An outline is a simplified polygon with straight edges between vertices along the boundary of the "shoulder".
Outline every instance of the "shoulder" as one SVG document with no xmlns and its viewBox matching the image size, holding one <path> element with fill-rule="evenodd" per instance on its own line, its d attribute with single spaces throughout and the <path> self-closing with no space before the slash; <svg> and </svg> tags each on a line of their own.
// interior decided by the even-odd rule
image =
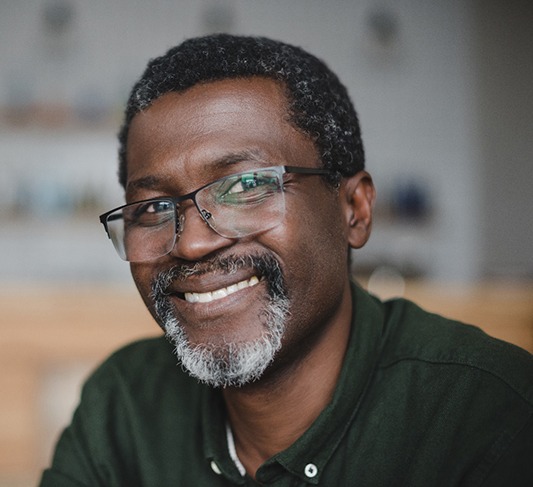
<svg viewBox="0 0 533 487">
<path fill-rule="evenodd" d="M 472 485 L 481 485 L 481 479 L 513 479 L 509 485 L 530 485 L 532 472 L 530 459 L 533 452 L 533 356 L 523 349 L 491 337 L 478 328 L 433 314 L 406 300 L 399 299 L 383 303 L 375 299 L 374 304 L 381 309 L 383 328 L 380 354 L 362 413 L 369 424 L 377 424 L 382 437 L 397 438 L 396 450 L 411 451 L 420 462 L 437 465 L 442 461 L 442 468 L 459 477 L 472 480 Z M 485 485 L 503 485 L 496 480 Z"/>
<path fill-rule="evenodd" d="M 170 392 L 181 391 L 185 396 L 199 386 L 198 382 L 183 371 L 178 359 L 174 353 L 173 346 L 163 337 L 158 337 L 136 341 L 121 348 L 108 357 L 91 375 L 86 382 L 83 389 L 83 397 L 97 397 L 101 401 L 104 395 L 115 400 L 119 397 L 137 397 L 136 402 L 140 401 L 142 397 L 157 395 L 166 397 Z"/>
<path fill-rule="evenodd" d="M 180 479 L 184 476 L 182 465 L 173 461 L 175 454 L 185 456 L 189 450 L 198 451 L 202 437 L 198 433 L 201 423 L 203 405 L 207 400 L 208 390 L 183 371 L 171 345 L 163 337 L 138 341 L 126 346 L 115 352 L 97 368 L 84 384 L 80 401 L 69 426 L 65 429 L 57 446 L 52 469 L 46 477 L 49 483 L 61 482 L 63 478 L 78 479 L 81 485 L 138 485 L 142 477 L 150 485 L 180 485 Z"/>
<path fill-rule="evenodd" d="M 163 336 L 139 340 L 128 344 L 113 352 L 99 367 L 95 373 L 104 374 L 114 370 L 119 370 L 133 374 L 141 369 L 144 370 L 149 369 L 164 368 L 176 363 L 177 360 L 173 353 L 172 346 Z"/>
<path fill-rule="evenodd" d="M 81 398 L 74 420 L 81 424 L 89 425 L 90 431 L 97 431 L 113 429 L 119 437 L 124 438 L 128 436 L 132 423 L 136 425 L 137 434 L 150 435 L 149 431 L 161 431 L 162 436 L 169 432 L 168 422 L 172 417 L 173 427 L 176 431 L 182 430 L 191 420 L 190 409 L 200 410 L 205 396 L 205 386 L 185 373 L 174 353 L 172 345 L 162 337 L 135 342 L 120 349 L 114 353 L 98 367 L 85 383 L 82 389 Z"/>
<path fill-rule="evenodd" d="M 381 366 L 388 367 L 404 362 L 418 362 L 428 364 L 439 365 L 459 373 L 482 377 L 489 382 L 499 383 L 513 391 L 533 408 L 533 355 L 516 346 L 491 337 L 478 328 L 428 312 L 408 300 L 397 299 L 384 303 L 386 322 L 385 328 L 386 340 Z"/>
<path fill-rule="evenodd" d="M 129 366 L 141 366 L 146 364 L 145 360 L 149 359 L 156 365 L 167 365 L 171 362 L 177 362 L 173 353 L 172 345 L 162 336 L 157 337 L 148 338 L 135 341 L 125 345 L 112 353 L 102 365 L 103 367 L 112 366 Z"/>
</svg>

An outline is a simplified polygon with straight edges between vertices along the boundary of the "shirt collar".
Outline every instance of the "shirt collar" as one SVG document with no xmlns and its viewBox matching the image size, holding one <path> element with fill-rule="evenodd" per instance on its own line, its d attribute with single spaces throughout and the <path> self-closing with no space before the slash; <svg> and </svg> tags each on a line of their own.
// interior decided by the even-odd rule
<svg viewBox="0 0 533 487">
<path fill-rule="evenodd" d="M 228 446 L 226 424 L 227 424 L 225 404 L 220 390 L 204 386 L 204 395 L 202 403 L 202 433 L 207 463 L 213 470 L 216 474 L 223 475 L 236 484 L 245 484 L 245 478 L 240 473 L 229 453 Z"/>
<path fill-rule="evenodd" d="M 318 484 L 328 461 L 335 451 L 355 417 L 367 386 L 373 373 L 380 351 L 381 336 L 383 332 L 384 312 L 381 303 L 353 283 L 351 289 L 353 306 L 351 334 L 344 362 L 332 400 L 307 431 L 292 445 L 263 464 L 257 472 L 257 479 L 261 482 L 272 482 L 286 470 L 310 484 Z M 225 408 L 221 393 L 208 389 L 204 404 L 204 429 L 203 433 L 206 457 L 216 463 L 222 473 L 237 484 L 245 482 L 228 454 L 226 430 Z"/>
</svg>

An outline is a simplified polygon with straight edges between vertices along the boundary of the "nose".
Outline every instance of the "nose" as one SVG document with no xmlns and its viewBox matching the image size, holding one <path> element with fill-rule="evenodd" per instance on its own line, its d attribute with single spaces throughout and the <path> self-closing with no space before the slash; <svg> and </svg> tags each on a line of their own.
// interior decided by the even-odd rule
<svg viewBox="0 0 533 487">
<path fill-rule="evenodd" d="M 178 234 L 173 250 L 171 251 L 171 255 L 184 260 L 193 261 L 201 260 L 205 256 L 222 249 L 228 247 L 234 243 L 235 239 L 226 238 L 221 236 L 208 226 L 194 205 L 189 205 L 181 210 L 181 230 Z"/>
</svg>

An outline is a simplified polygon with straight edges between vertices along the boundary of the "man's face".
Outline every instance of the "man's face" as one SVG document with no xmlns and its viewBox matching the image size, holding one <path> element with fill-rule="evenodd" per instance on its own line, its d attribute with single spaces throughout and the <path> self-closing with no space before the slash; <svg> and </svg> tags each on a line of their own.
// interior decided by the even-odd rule
<svg viewBox="0 0 533 487">
<path fill-rule="evenodd" d="M 181 234 L 170 254 L 152 261 L 131 264 L 132 274 L 142 297 L 155 318 L 175 343 L 184 364 L 192 374 L 213 385 L 242 385 L 261 376 L 266 369 L 273 372 L 298 363 L 326 332 L 347 319 L 339 304 L 349 293 L 347 261 L 348 244 L 347 229 L 338 193 L 318 176 L 287 174 L 285 180 L 286 213 L 280 225 L 249 237 L 231 239 L 220 236 L 208 227 L 192 204 L 183 209 L 185 220 Z M 255 168 L 282 165 L 320 168 L 319 158 L 313 142 L 292 126 L 288 120 L 286 97 L 278 83 L 262 78 L 219 81 L 196 86 L 182 93 L 169 93 L 156 100 L 151 107 L 135 116 L 130 129 L 127 148 L 128 171 L 126 198 L 128 203 L 156 197 L 184 195 L 220 177 Z M 193 363 L 209 361 L 207 366 Z"/>
</svg>

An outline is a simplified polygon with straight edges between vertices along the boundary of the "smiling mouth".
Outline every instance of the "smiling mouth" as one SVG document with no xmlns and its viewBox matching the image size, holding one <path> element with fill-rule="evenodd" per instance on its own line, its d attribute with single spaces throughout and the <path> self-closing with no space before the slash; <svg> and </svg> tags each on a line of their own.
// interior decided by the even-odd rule
<svg viewBox="0 0 533 487">
<path fill-rule="evenodd" d="M 257 285 L 260 281 L 257 276 L 253 276 L 249 279 L 247 279 L 223 288 L 218 289 L 210 292 L 201 293 L 189 292 L 185 292 L 184 295 L 185 300 L 190 303 L 208 303 L 223 298 L 240 290 Z"/>
</svg>

